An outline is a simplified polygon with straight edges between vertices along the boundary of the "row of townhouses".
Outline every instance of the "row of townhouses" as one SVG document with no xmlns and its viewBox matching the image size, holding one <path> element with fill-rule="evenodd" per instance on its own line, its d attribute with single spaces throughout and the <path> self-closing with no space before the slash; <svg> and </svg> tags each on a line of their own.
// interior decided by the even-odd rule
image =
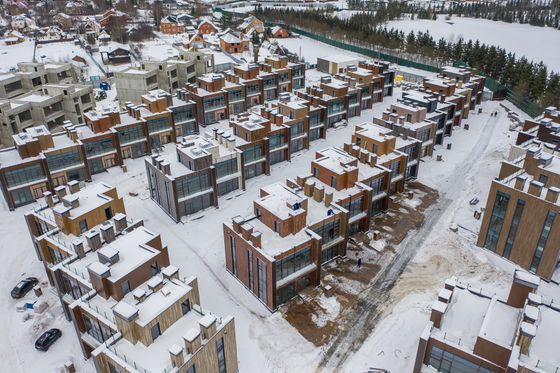
<svg viewBox="0 0 560 373">
<path fill-rule="evenodd" d="M 444 133 L 449 115 L 454 123 L 456 104 L 448 102 L 444 93 L 434 93 L 424 85 L 420 90 L 403 92 L 403 99 L 383 112 L 381 117 L 355 126 L 351 141 L 340 147 L 330 147 L 316 152 L 308 173 L 261 188 L 259 198 L 254 200 L 251 214 L 247 216 L 236 216 L 223 225 L 226 269 L 270 310 L 274 310 L 306 287 L 320 285 L 321 267 L 337 258 L 345 257 L 349 235 L 369 230 L 373 217 L 388 210 L 390 194 L 404 192 L 406 181 L 417 177 L 420 159 L 432 155 L 434 145 L 443 143 L 442 139 L 436 141 L 437 136 L 451 136 L 452 132 Z M 478 95 L 479 86 L 467 93 Z M 457 122 L 450 125 L 461 125 L 462 113 Z M 422 105 L 423 100 L 431 105 L 429 109 Z M 323 80 L 322 85 L 333 85 Z M 406 99 L 413 94 L 414 100 Z"/>
<path fill-rule="evenodd" d="M 125 372 L 236 373 L 238 366 L 234 319 L 230 316 L 217 316 L 202 308 L 197 277 L 185 275 L 181 270 L 170 263 L 168 249 L 159 234 L 145 227 L 142 220 L 134 220 L 127 216 L 124 204 L 115 187 L 102 183 L 92 184 L 83 189 L 77 180 L 58 187 L 55 193 L 45 192 L 40 205 L 24 215 L 39 260 L 43 263 L 50 285 L 56 289 L 66 317 L 74 326 L 84 357 L 93 359 L 97 373 Z"/>
</svg>

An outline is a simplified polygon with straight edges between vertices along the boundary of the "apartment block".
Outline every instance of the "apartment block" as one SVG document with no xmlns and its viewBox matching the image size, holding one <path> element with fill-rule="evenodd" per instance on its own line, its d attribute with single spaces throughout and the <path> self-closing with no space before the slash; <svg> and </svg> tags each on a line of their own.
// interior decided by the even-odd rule
<svg viewBox="0 0 560 373">
<path fill-rule="evenodd" d="M 349 234 L 368 228 L 371 216 L 376 213 L 377 207 L 386 209 L 388 204 L 389 170 L 367 162 L 365 151 L 360 160 L 338 148 L 327 148 L 317 153 L 309 174 L 288 179 L 286 184 L 277 183 L 261 188 L 260 197 L 253 202 L 253 213 L 247 217 L 237 216 L 224 224 L 224 237 L 226 268 L 235 277 L 269 309 L 273 310 L 296 295 L 302 288 L 319 285 L 321 265 L 346 255 L 346 245 Z"/>
<path fill-rule="evenodd" d="M 547 280 L 552 279 L 560 258 L 560 250 L 557 243 L 560 238 L 560 221 L 557 217 L 560 191 L 560 159 L 549 151 L 543 144 L 529 144 L 525 155 L 512 161 L 503 162 L 498 178 L 492 181 L 478 239 L 477 244 L 515 263 L 525 269 Z"/>
<path fill-rule="evenodd" d="M 0 143 L 6 146 L 11 144 L 11 137 L 29 127 L 45 125 L 50 129 L 61 127 L 67 119 L 75 123 L 83 123 L 84 119 L 83 114 L 94 107 L 94 101 L 93 90 L 91 86 L 72 84 L 44 84 L 38 91 L 26 93 L 11 99 L 0 99 L 0 118 L 3 125 L 0 130 Z"/>
<path fill-rule="evenodd" d="M 77 75 L 73 67 L 70 63 L 57 64 L 53 63 L 46 64 L 30 62 L 21 62 L 17 64 L 17 70 L 14 72 L 0 74 L 0 98 L 5 99 L 10 99 L 29 92 L 35 91 L 39 91 L 44 84 L 70 84 L 77 83 Z"/>
<path fill-rule="evenodd" d="M 134 221 L 126 216 L 123 202 L 115 188 L 102 183 L 91 185 L 81 191 L 78 184 L 74 183 L 45 196 L 46 204 L 26 214 L 26 218 L 33 242 L 43 262 L 51 284 L 58 293 L 66 316 L 73 324 L 85 358 L 92 358 L 97 372 L 108 373 L 117 371 L 138 372 L 155 371 L 196 372 L 238 372 L 234 321 L 231 316 L 218 317 L 205 311 L 201 306 L 197 278 L 182 276 L 178 268 L 170 264 L 168 250 L 160 235 L 144 227 L 142 220 Z"/>
<path fill-rule="evenodd" d="M 350 87 L 347 82 L 335 79 L 329 76 L 321 77 L 320 85 L 308 86 L 304 90 L 295 91 L 298 96 L 310 102 L 316 106 L 321 106 L 326 108 L 326 114 L 325 123 L 328 128 L 332 128 L 338 123 L 344 120 L 348 120 L 352 116 L 356 115 L 360 102 L 359 96 L 361 91 L 354 87 Z"/>
<path fill-rule="evenodd" d="M 243 167 L 242 153 L 235 148 L 234 140 L 228 137 L 215 134 L 216 138 L 209 134 L 203 135 L 194 135 L 183 137 L 177 146 L 175 155 L 154 155 L 145 162 L 151 198 L 175 221 L 179 222 L 183 217 L 213 206 L 218 208 L 218 197 L 237 189 L 244 188 Z"/>
<path fill-rule="evenodd" d="M 448 279 L 431 308 L 430 320 L 420 337 L 413 372 L 479 372 L 483 373 L 498 372 L 549 373 L 556 372 L 560 366 L 560 352 L 555 341 L 555 334 L 560 318 L 560 314 L 555 300 L 539 293 L 540 279 L 534 275 L 518 270 L 514 274 L 512 283 L 507 299 L 503 299 L 491 291 L 474 287 L 455 278 Z"/>
<path fill-rule="evenodd" d="M 422 145 L 421 141 L 406 135 L 395 135 L 392 131 L 381 124 L 375 123 L 379 121 L 374 118 L 374 122 L 367 122 L 357 125 L 353 134 L 351 144 L 345 144 L 345 150 L 349 152 L 356 152 L 361 149 L 367 152 L 371 153 L 371 157 L 376 156 L 376 163 L 390 170 L 390 193 L 399 193 L 404 191 L 405 181 L 416 178 L 418 174 Z"/>
<path fill-rule="evenodd" d="M 407 104 L 403 102 L 390 105 L 390 108 L 382 113 L 382 117 L 373 121 L 382 125 L 391 130 L 394 135 L 399 136 L 412 137 L 421 141 L 422 145 L 420 157 L 432 156 L 435 143 L 438 124 L 436 122 L 426 119 L 427 112 L 427 108 Z"/>
</svg>

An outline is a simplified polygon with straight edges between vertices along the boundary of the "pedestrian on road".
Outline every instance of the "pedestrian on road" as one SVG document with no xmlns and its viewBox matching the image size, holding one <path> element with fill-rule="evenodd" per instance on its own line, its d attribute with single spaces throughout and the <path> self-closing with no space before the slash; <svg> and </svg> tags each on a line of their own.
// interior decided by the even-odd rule
<svg viewBox="0 0 560 373">
<path fill-rule="evenodd" d="M 358 268 L 361 268 L 362 263 L 362 259 L 360 258 L 358 258 L 357 264 Z"/>
</svg>

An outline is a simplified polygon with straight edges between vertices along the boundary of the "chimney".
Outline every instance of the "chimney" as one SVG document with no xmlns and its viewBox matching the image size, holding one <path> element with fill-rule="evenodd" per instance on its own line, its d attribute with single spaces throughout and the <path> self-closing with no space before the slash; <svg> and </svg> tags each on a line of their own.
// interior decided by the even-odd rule
<svg viewBox="0 0 560 373">
<path fill-rule="evenodd" d="M 527 304 L 526 304 L 524 309 L 523 316 L 523 321 L 531 324 L 535 324 L 539 317 L 539 309 L 535 306 Z"/>
<path fill-rule="evenodd" d="M 546 197 L 546 201 L 553 203 L 557 203 L 559 194 L 560 194 L 560 189 L 556 187 L 550 187 L 547 192 Z"/>
<path fill-rule="evenodd" d="M 110 246 L 104 246 L 97 251 L 99 262 L 106 265 L 112 265 L 118 262 L 119 260 L 119 254 L 118 250 L 115 249 Z"/>
<path fill-rule="evenodd" d="M 441 323 L 443 316 L 445 313 L 447 308 L 447 304 L 438 300 L 433 303 L 431 310 L 431 314 L 430 319 L 433 323 L 436 328 L 440 328 L 441 327 Z"/>
<path fill-rule="evenodd" d="M 193 354 L 200 349 L 201 345 L 200 330 L 198 329 L 193 328 L 187 332 L 183 337 L 184 340 L 186 353 L 191 355 Z"/>
<path fill-rule="evenodd" d="M 528 177 L 524 175 L 520 175 L 516 177 L 514 188 L 518 190 L 522 190 L 524 189 L 527 178 Z"/>
<path fill-rule="evenodd" d="M 171 176 L 170 164 L 169 161 L 165 161 L 161 162 L 161 168 L 162 172 L 166 175 Z"/>
<path fill-rule="evenodd" d="M 84 258 L 85 255 L 84 246 L 83 240 L 79 239 L 76 239 L 72 241 L 72 246 L 74 251 L 80 259 Z"/>
<path fill-rule="evenodd" d="M 115 239 L 115 233 L 113 225 L 109 222 L 104 222 L 100 227 L 101 235 L 103 239 L 106 243 L 110 243 L 114 241 Z"/>
<path fill-rule="evenodd" d="M 132 294 L 133 294 L 134 299 L 139 303 L 143 302 L 146 298 L 146 294 L 145 290 L 141 289 L 142 288 L 138 288 L 134 290 Z"/>
<path fill-rule="evenodd" d="M 162 268 L 161 272 L 164 278 L 165 279 L 169 280 L 174 279 L 179 279 L 179 269 L 176 267 L 172 265 L 169 265 L 169 266 Z"/>
<path fill-rule="evenodd" d="M 253 230 L 253 227 L 248 223 L 246 223 L 241 226 L 242 236 L 246 241 L 250 241 L 250 237 Z"/>
<path fill-rule="evenodd" d="M 324 205 L 327 207 L 329 207 L 331 204 L 333 200 L 333 193 L 331 192 L 332 193 L 326 192 L 328 193 L 325 193 L 324 201 Z"/>
<path fill-rule="evenodd" d="M 203 340 L 204 339 L 209 339 L 215 334 L 216 334 L 217 329 L 216 322 L 216 317 L 211 314 L 207 314 L 199 320 L 200 327 Z"/>
<path fill-rule="evenodd" d="M 90 231 L 85 233 L 86 241 L 91 250 L 94 251 L 98 250 L 101 246 L 102 245 L 101 241 L 101 237 L 99 233 L 100 232 L 94 231 L 96 230 L 92 230 Z"/>
<path fill-rule="evenodd" d="M 52 193 L 50 191 L 46 191 L 43 193 L 43 197 L 44 197 L 46 202 L 49 208 L 54 206 L 54 202 Z"/>
<path fill-rule="evenodd" d="M 313 195 L 314 187 L 315 183 L 313 181 L 307 180 L 304 184 L 304 192 L 305 196 L 310 197 L 314 196 Z"/>
<path fill-rule="evenodd" d="M 128 224 L 126 217 L 126 215 L 122 213 L 118 213 L 113 217 L 114 225 L 117 233 L 118 232 L 119 233 L 123 231 L 127 228 Z"/>
<path fill-rule="evenodd" d="M 520 326 L 520 330 L 517 345 L 519 345 L 521 353 L 528 356 L 532 339 L 536 336 L 537 328 L 535 325 L 526 322 L 522 322 Z"/>
<path fill-rule="evenodd" d="M 261 248 L 261 236 L 262 236 L 261 232 L 258 231 L 254 231 L 251 235 L 251 241 L 255 247 L 260 248 Z"/>
<path fill-rule="evenodd" d="M 180 346 L 176 344 L 173 344 L 168 350 L 169 352 L 172 365 L 175 368 L 181 368 L 184 364 L 184 362 L 183 347 Z"/>
<path fill-rule="evenodd" d="M 163 278 L 158 276 L 154 276 L 154 277 L 147 281 L 147 285 L 149 289 L 153 292 L 155 292 L 159 290 L 163 287 Z"/>
<path fill-rule="evenodd" d="M 244 220 L 241 216 L 237 216 L 232 219 L 232 223 L 233 229 L 236 233 L 241 233 L 241 226 L 244 222 Z"/>
<path fill-rule="evenodd" d="M 64 205 L 67 207 L 75 208 L 79 207 L 79 198 L 77 195 L 73 195 L 72 194 L 65 196 L 62 200 Z"/>
<path fill-rule="evenodd" d="M 66 196 L 67 192 L 66 187 L 62 185 L 59 186 L 55 188 L 55 193 L 59 200 L 62 200 L 63 197 Z"/>
<path fill-rule="evenodd" d="M 78 141 L 78 133 L 76 129 L 73 129 L 69 131 L 70 139 L 75 143 L 79 142 Z"/>
<path fill-rule="evenodd" d="M 399 116 L 398 121 L 398 123 L 402 125 L 402 123 L 403 125 L 405 121 L 405 117 L 403 116 Z"/>
<path fill-rule="evenodd" d="M 320 202 L 323 200 L 324 196 L 324 187 L 321 185 L 319 185 L 315 187 L 313 194 L 313 198 L 316 202 Z"/>
<path fill-rule="evenodd" d="M 360 153 L 359 159 L 360 163 L 364 163 L 363 164 L 367 163 L 368 159 L 369 153 L 368 151 L 363 151 L 363 149 Z"/>
<path fill-rule="evenodd" d="M 80 191 L 80 186 L 79 181 L 75 180 L 68 182 L 67 185 L 70 193 L 72 194 L 76 193 Z"/>
<path fill-rule="evenodd" d="M 536 290 L 540 284 L 540 278 L 537 276 L 525 271 L 521 270 L 515 270 L 513 282 L 511 286 L 509 296 L 508 294 L 507 304 L 513 307 L 519 308 L 523 307 L 527 299 L 529 294 Z"/>
<path fill-rule="evenodd" d="M 544 187 L 543 183 L 540 182 L 535 180 L 532 180 L 529 185 L 529 189 L 528 190 L 529 194 L 539 197 L 540 197 L 542 191 L 543 185 Z"/>
</svg>

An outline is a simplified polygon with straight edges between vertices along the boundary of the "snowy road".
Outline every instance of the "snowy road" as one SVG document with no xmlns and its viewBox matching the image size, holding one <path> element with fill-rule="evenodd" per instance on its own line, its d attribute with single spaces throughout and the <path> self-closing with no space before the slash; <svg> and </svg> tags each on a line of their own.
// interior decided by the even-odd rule
<svg viewBox="0 0 560 373">
<path fill-rule="evenodd" d="M 457 165 L 452 174 L 442 180 L 438 189 L 442 197 L 426 211 L 426 219 L 420 229 L 410 232 L 399 246 L 398 251 L 392 262 L 381 271 L 370 288 L 360 296 L 356 309 L 352 316 L 346 319 L 340 333 L 335 339 L 330 347 L 325 353 L 319 369 L 340 369 L 351 353 L 356 351 L 374 328 L 384 310 L 389 302 L 390 291 L 410 261 L 434 229 L 447 229 L 441 221 L 443 214 L 454 204 L 462 203 L 461 198 L 453 198 L 452 194 L 460 189 L 466 177 L 473 176 L 478 172 L 478 164 L 468 160 L 483 158 L 487 152 L 490 140 L 493 136 L 499 121 L 504 114 L 500 110 L 500 114 L 496 117 L 489 116 L 483 127 L 490 131 L 480 131 L 481 136 L 472 150 L 470 157 L 465 164 Z"/>
</svg>

